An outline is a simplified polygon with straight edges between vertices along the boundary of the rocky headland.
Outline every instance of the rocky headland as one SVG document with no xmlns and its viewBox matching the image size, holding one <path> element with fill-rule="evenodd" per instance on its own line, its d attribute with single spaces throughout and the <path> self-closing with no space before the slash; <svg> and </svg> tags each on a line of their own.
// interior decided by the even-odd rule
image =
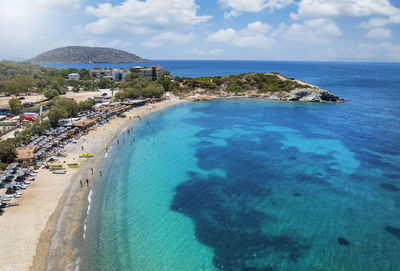
<svg viewBox="0 0 400 271">
<path fill-rule="evenodd" d="M 326 103 L 340 103 L 345 101 L 336 95 L 319 87 L 276 73 L 246 73 L 246 74 L 211 77 L 189 78 L 175 78 L 175 82 L 179 84 L 182 89 L 180 93 L 180 98 L 192 101 L 210 100 L 218 98 L 230 98 L 239 97 L 258 98 L 281 101 L 288 101 Z"/>
</svg>

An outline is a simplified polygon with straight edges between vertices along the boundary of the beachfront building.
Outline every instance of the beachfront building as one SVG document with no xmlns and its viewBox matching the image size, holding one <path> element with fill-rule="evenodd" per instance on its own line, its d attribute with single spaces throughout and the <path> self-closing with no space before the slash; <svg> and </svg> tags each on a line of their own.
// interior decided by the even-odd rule
<svg viewBox="0 0 400 271">
<path fill-rule="evenodd" d="M 96 79 L 105 78 L 116 81 L 120 81 L 124 79 L 130 72 L 129 70 L 123 69 L 111 69 L 109 70 L 91 70 L 90 73 L 93 79 L 94 78 L 98 78 Z"/>
<path fill-rule="evenodd" d="M 163 74 L 162 67 L 161 65 L 156 65 L 158 66 L 151 66 L 148 68 L 143 68 L 139 70 L 140 72 L 140 77 L 149 78 L 153 78 L 153 70 L 155 70 L 155 73 L 156 79 L 162 78 Z"/>
<path fill-rule="evenodd" d="M 68 80 L 80 80 L 80 74 L 78 73 L 72 73 L 68 74 Z"/>
<path fill-rule="evenodd" d="M 99 78 L 104 77 L 106 78 L 111 76 L 112 78 L 112 70 L 103 70 L 98 69 L 94 70 L 91 70 L 90 73 L 93 79 L 94 78 L 101 79 Z"/>
<path fill-rule="evenodd" d="M 120 81 L 124 79 L 130 72 L 129 70 L 121 69 L 113 69 L 112 74 L 113 80 L 116 81 Z"/>
</svg>

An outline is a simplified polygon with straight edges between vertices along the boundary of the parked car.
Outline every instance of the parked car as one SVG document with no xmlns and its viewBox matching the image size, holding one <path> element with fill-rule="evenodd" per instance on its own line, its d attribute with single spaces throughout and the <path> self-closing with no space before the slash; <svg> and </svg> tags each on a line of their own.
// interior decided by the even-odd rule
<svg viewBox="0 0 400 271">
<path fill-rule="evenodd" d="M 26 97 L 21 97 L 23 96 L 16 98 L 19 100 L 24 100 L 25 98 Z"/>
</svg>

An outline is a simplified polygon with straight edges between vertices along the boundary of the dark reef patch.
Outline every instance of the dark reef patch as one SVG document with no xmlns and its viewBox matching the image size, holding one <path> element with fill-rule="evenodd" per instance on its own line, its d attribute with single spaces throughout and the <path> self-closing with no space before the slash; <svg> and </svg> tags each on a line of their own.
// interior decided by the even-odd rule
<svg viewBox="0 0 400 271">
<path fill-rule="evenodd" d="M 194 136 L 201 141 L 195 142 L 197 165 L 201 170 L 212 173 L 217 168 L 226 174 L 222 175 L 189 172 L 187 180 L 176 187 L 171 209 L 188 217 L 193 221 L 197 240 L 214 250 L 213 264 L 217 269 L 235 271 L 258 271 L 277 270 L 272 265 L 277 262 L 284 262 L 294 266 L 303 258 L 307 256 L 311 247 L 311 240 L 305 238 L 304 232 L 298 232 L 295 223 L 286 228 L 278 218 L 287 206 L 288 201 L 300 201 L 286 196 L 289 190 L 284 187 L 291 185 L 293 197 L 301 197 L 305 188 L 328 188 L 333 185 L 328 178 L 344 176 L 342 171 L 334 167 L 339 166 L 333 153 L 300 152 L 298 148 L 285 144 L 285 135 L 279 130 L 269 129 L 270 124 L 265 120 L 266 116 L 278 116 L 281 109 L 287 114 L 287 108 L 273 107 L 260 107 L 256 114 L 250 116 L 248 107 L 244 102 L 237 105 L 227 102 L 223 105 L 229 114 L 224 116 L 220 106 L 211 106 L 220 102 L 215 101 L 205 110 L 201 107 L 195 109 L 202 116 L 190 119 L 190 123 L 203 128 Z M 275 124 L 279 127 L 291 127 L 295 130 L 309 129 L 302 126 L 302 122 L 295 122 L 289 117 Z M 226 145 L 212 144 L 215 139 L 223 140 Z M 349 245 L 348 241 L 343 238 L 340 245 Z M 293 111 L 293 117 L 298 116 Z M 298 193 L 296 187 L 301 187 Z"/>
<path fill-rule="evenodd" d="M 349 241 L 342 237 L 338 237 L 337 240 L 340 245 L 344 246 L 348 246 L 350 244 Z"/>
<path fill-rule="evenodd" d="M 386 231 L 392 234 L 398 238 L 400 239 L 400 228 L 397 228 L 386 225 L 385 228 Z"/>
<path fill-rule="evenodd" d="M 396 192 L 400 191 L 400 189 L 394 185 L 387 183 L 381 183 L 380 186 L 386 190 L 394 192 Z"/>
<path fill-rule="evenodd" d="M 268 234 L 265 225 L 279 223 L 275 217 L 258 208 L 263 203 L 264 199 L 270 195 L 271 191 L 266 182 L 251 182 L 244 180 L 235 180 L 211 175 L 207 177 L 201 177 L 191 172 L 191 179 L 177 187 L 175 197 L 171 206 L 172 210 L 182 213 L 194 220 L 196 236 L 199 241 L 214 249 L 214 265 L 218 268 L 235 271 L 246 270 L 274 270 L 265 264 L 267 258 L 273 253 L 285 255 L 286 259 L 296 263 L 310 247 L 306 241 L 294 235 L 282 234 L 278 235 Z M 255 267 L 253 261 L 257 262 Z"/>
<path fill-rule="evenodd" d="M 399 179 L 400 181 L 400 175 L 396 174 L 388 174 L 386 173 L 382 175 L 385 176 L 383 177 L 394 179 Z"/>
</svg>

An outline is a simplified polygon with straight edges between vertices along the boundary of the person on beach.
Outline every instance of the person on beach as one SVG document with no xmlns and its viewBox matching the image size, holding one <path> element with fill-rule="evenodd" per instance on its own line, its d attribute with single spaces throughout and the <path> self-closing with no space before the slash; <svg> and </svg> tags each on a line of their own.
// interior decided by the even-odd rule
<svg viewBox="0 0 400 271">
<path fill-rule="evenodd" d="M 93 173 L 93 168 L 91 168 L 91 172 L 93 176 L 94 171 Z"/>
<path fill-rule="evenodd" d="M 117 140 L 117 143 L 119 147 L 119 140 Z"/>
<path fill-rule="evenodd" d="M 81 189 L 83 186 L 82 179 L 81 181 L 80 179 L 80 183 Z"/>
<path fill-rule="evenodd" d="M 102 176 L 102 170 L 99 171 L 100 176 Z"/>
<path fill-rule="evenodd" d="M 87 177 L 86 180 L 87 186 L 89 186 L 89 181 Z"/>
<path fill-rule="evenodd" d="M 84 151 L 84 147 L 82 145 L 81 147 L 82 151 Z"/>
</svg>

